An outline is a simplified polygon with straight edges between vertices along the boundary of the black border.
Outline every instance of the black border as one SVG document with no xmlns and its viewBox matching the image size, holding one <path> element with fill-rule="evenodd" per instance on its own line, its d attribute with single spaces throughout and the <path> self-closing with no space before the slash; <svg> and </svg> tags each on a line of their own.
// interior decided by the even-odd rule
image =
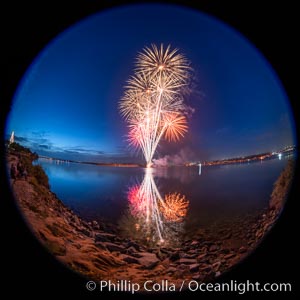
<svg viewBox="0 0 300 300">
<path fill-rule="evenodd" d="M 3 23 L 0 38 L 2 51 L 0 76 L 1 122 L 2 139 L 5 123 L 5 119 L 10 107 L 10 103 L 18 83 L 33 60 L 49 41 L 62 31 L 83 18 L 104 9 L 129 2 L 130 1 L 81 0 L 83 1 L 21 1 L 5 1 L 1 10 Z M 7 184 L 4 159 L 2 154 L 1 169 L 2 184 L 1 189 L 2 235 L 1 249 L 4 263 L 1 272 L 3 276 L 1 293 L 9 293 L 12 297 L 21 293 L 22 297 L 31 296 L 64 296 L 115 298 L 126 296 L 113 293 L 106 295 L 95 292 L 88 292 L 85 288 L 86 281 L 64 267 L 45 251 L 31 234 L 15 205 L 13 198 Z M 193 4 L 187 1 L 155 1 L 175 3 L 195 8 L 218 18 L 238 30 L 258 48 L 272 65 L 288 94 L 299 129 L 299 111 L 296 107 L 296 101 L 299 93 L 296 87 L 297 69 L 296 41 L 299 31 L 295 28 L 299 27 L 296 5 L 289 1 L 275 3 L 264 1 L 226 1 L 204 0 Z M 284 212 L 272 231 L 257 250 L 241 264 L 219 280 L 227 281 L 231 279 L 241 281 L 247 280 L 265 282 L 293 282 L 293 292 L 276 295 L 283 297 L 289 297 L 295 294 L 298 289 L 295 271 L 298 272 L 296 265 L 298 259 L 295 242 L 298 234 L 296 230 L 296 205 L 299 188 L 296 184 L 299 180 L 299 168 Z M 182 296 L 207 298 L 223 296 L 215 293 L 209 294 L 190 293 Z M 266 294 L 256 293 L 249 296 L 262 297 Z M 239 296 L 230 292 L 229 297 Z M 154 294 L 148 297 L 162 297 Z M 270 297 L 276 297 L 273 292 Z"/>
</svg>

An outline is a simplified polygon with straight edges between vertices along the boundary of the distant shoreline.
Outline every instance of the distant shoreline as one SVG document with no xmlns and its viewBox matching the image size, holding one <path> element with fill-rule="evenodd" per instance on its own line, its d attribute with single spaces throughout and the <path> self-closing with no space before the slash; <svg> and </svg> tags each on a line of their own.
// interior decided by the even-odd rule
<svg viewBox="0 0 300 300">
<path fill-rule="evenodd" d="M 63 159 L 55 158 L 39 155 L 38 158 L 47 159 L 47 160 L 63 162 L 70 163 L 84 164 L 93 165 L 103 166 L 122 167 L 144 167 L 144 166 L 140 164 L 130 163 L 106 163 L 88 162 L 80 161 Z"/>
<path fill-rule="evenodd" d="M 269 152 L 251 155 L 243 157 L 225 159 L 223 160 L 205 161 L 201 163 L 199 162 L 187 162 L 183 164 L 179 165 L 154 165 L 154 167 L 179 167 L 204 166 L 214 166 L 234 164 L 251 163 L 265 160 L 278 159 L 287 155 L 296 155 L 296 147 L 291 148 L 285 149 L 275 152 Z M 41 155 L 38 155 L 38 158 L 54 161 L 62 162 L 67 163 L 86 164 L 91 165 L 113 167 L 127 167 L 144 168 L 147 166 L 143 164 L 131 163 L 113 163 L 91 162 L 79 161 L 49 157 Z"/>
</svg>

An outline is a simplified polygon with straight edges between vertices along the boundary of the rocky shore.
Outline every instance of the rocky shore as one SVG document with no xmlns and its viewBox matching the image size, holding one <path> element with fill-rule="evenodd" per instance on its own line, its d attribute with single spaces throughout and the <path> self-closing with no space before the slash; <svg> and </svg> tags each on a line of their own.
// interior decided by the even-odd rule
<svg viewBox="0 0 300 300">
<path fill-rule="evenodd" d="M 150 279 L 158 281 L 168 280 L 178 286 L 183 278 L 187 280 L 210 281 L 219 276 L 240 261 L 254 249 L 270 229 L 279 215 L 292 178 L 292 164 L 289 164 L 276 183 L 270 202 L 270 206 L 263 211 L 251 216 L 217 224 L 213 228 L 199 229 L 183 241 L 181 246 L 177 248 L 159 247 L 150 248 L 132 239 L 121 237 L 114 228 L 94 221 L 83 220 L 67 207 L 46 187 L 37 183 L 34 177 L 29 174 L 27 179 L 10 180 L 16 200 L 30 227 L 40 242 L 54 255 L 67 266 L 90 279 L 97 280 L 109 279 L 113 281 L 125 279 L 140 283 Z M 12 163 L 18 163 L 19 156 L 9 154 L 8 159 L 8 169 Z"/>
</svg>

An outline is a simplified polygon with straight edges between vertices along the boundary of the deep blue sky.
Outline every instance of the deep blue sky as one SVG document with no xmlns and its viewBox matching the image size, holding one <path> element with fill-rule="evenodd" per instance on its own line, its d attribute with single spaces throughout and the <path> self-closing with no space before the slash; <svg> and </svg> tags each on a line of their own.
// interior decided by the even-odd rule
<svg viewBox="0 0 300 300">
<path fill-rule="evenodd" d="M 189 120 L 190 130 L 186 138 L 177 144 L 163 142 L 160 146 L 156 158 L 169 154 L 181 156 L 185 159 L 196 160 L 218 159 L 275 150 L 287 145 L 294 144 L 293 135 L 294 124 L 291 118 L 289 103 L 278 79 L 267 62 L 251 44 L 233 29 L 211 17 L 182 7 L 150 4 L 115 8 L 92 16 L 78 23 L 61 34 L 46 47 L 29 68 L 17 90 L 6 130 L 7 135 L 14 129 L 18 141 L 41 154 L 55 157 L 99 161 L 139 161 L 139 157 L 130 158 L 125 137 L 127 128 L 118 111 L 118 101 L 122 95 L 125 82 L 132 73 L 133 65 L 136 54 L 151 43 L 162 44 L 170 44 L 178 49 L 191 61 L 197 82 L 197 87 L 188 102 L 196 110 Z"/>
</svg>

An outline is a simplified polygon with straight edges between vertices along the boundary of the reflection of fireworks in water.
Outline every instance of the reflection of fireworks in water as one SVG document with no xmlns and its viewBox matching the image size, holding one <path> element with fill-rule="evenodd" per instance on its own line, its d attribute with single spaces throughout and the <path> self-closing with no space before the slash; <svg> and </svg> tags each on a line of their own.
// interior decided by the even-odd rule
<svg viewBox="0 0 300 300">
<path fill-rule="evenodd" d="M 173 222 L 179 222 L 183 220 L 186 215 L 189 203 L 186 199 L 185 196 L 183 196 L 178 193 L 170 193 L 165 196 L 165 205 L 161 206 L 161 209 L 165 219 L 168 221 Z"/>
<path fill-rule="evenodd" d="M 174 236 L 182 224 L 187 213 L 188 205 L 188 200 L 183 196 L 178 193 L 167 194 L 163 200 L 158 190 L 153 177 L 152 170 L 147 168 L 143 182 L 140 186 L 136 185 L 131 188 L 128 193 L 129 206 L 131 215 L 135 218 L 135 230 L 141 232 L 145 235 L 152 236 L 152 240 L 157 240 L 161 243 L 170 242 L 170 238 L 173 234 L 173 243 L 174 241 Z"/>
<path fill-rule="evenodd" d="M 165 50 L 162 44 L 159 49 L 155 44 L 150 48 L 146 47 L 138 56 L 135 71 L 135 75 L 130 78 L 126 87 L 125 93 L 119 104 L 121 113 L 129 124 L 129 141 L 132 146 L 141 148 L 147 162 L 147 166 L 151 165 L 152 158 L 160 140 L 163 136 L 170 141 L 176 141 L 183 137 L 187 130 L 187 123 L 185 115 L 187 112 L 188 108 L 184 102 L 184 89 L 188 87 L 191 68 L 190 69 L 189 63 L 183 55 L 179 54 L 177 49 L 171 50 L 169 45 Z"/>
</svg>

